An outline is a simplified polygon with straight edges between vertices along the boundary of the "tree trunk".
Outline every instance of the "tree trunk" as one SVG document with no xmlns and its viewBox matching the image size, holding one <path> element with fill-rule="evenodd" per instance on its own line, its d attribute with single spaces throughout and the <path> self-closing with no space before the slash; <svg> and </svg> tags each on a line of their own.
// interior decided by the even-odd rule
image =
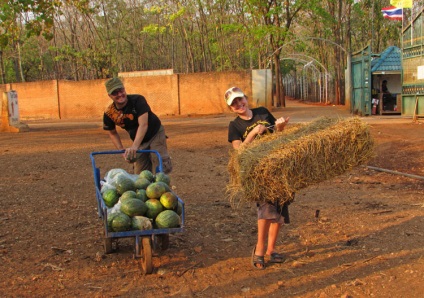
<svg viewBox="0 0 424 298">
<path fill-rule="evenodd" d="M 25 82 L 25 79 L 22 66 L 22 60 L 21 53 L 20 42 L 17 43 L 18 53 L 18 58 L 19 72 L 21 80 L 21 82 Z"/>
<path fill-rule="evenodd" d="M 1 82 L 2 84 L 6 84 L 6 80 L 4 64 L 3 56 L 3 52 L 0 48 L 0 68 Z"/>
<path fill-rule="evenodd" d="M 276 89 L 276 93 L 275 91 L 276 98 L 275 107 L 279 107 L 284 106 L 282 102 L 282 96 L 281 79 L 281 75 L 279 63 L 279 56 L 276 52 L 273 56 L 273 61 L 275 69 L 275 75 Z"/>
</svg>

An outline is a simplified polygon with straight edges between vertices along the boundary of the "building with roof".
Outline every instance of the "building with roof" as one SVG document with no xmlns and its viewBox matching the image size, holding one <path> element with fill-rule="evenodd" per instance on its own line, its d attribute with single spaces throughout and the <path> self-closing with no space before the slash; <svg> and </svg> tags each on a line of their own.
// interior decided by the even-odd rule
<svg viewBox="0 0 424 298">
<path fill-rule="evenodd" d="M 403 27 L 402 34 L 401 49 L 393 46 L 389 47 L 380 54 L 373 54 L 370 44 L 357 52 L 351 54 L 350 59 L 349 68 L 350 79 L 346 80 L 347 84 L 346 88 L 351 96 L 347 102 L 352 113 L 360 115 L 382 114 L 386 113 L 391 114 L 400 114 L 403 116 L 412 116 L 415 122 L 418 118 L 424 117 L 424 5 L 422 5 L 413 11 L 415 15 L 407 26 Z M 383 87 L 383 81 L 386 81 L 390 96 L 384 96 Z"/>
<path fill-rule="evenodd" d="M 352 113 L 364 116 L 368 115 L 397 114 L 401 114 L 402 74 L 402 65 L 401 50 L 397 47 L 391 46 L 379 54 L 373 53 L 369 45 L 363 49 L 352 54 L 351 63 L 351 84 L 352 96 L 350 106 Z M 388 90 L 384 90 L 383 84 L 386 80 Z"/>
<path fill-rule="evenodd" d="M 381 90 L 382 81 L 387 80 L 389 85 L 389 90 L 393 93 L 401 93 L 402 86 L 401 81 L 402 65 L 401 54 L 401 49 L 395 46 L 390 46 L 384 51 L 379 55 L 371 61 L 371 68 L 372 82 L 373 89 L 382 91 Z"/>
<path fill-rule="evenodd" d="M 401 113 L 402 73 L 402 64 L 401 49 L 395 46 L 391 46 L 378 55 L 373 55 L 371 62 L 371 75 L 372 87 L 371 91 L 372 99 L 372 114 L 399 114 Z"/>
</svg>

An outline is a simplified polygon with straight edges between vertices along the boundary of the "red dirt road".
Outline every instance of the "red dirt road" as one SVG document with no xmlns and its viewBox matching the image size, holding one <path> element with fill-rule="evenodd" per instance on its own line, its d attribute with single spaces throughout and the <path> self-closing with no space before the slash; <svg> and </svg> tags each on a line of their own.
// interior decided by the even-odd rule
<svg viewBox="0 0 424 298">
<path fill-rule="evenodd" d="M 415 297 L 424 292 L 424 180 L 386 173 L 360 167 L 336 178 L 300 191 L 290 208 L 291 224 L 283 227 L 278 248 L 288 256 L 284 264 L 267 264 L 266 270 L 254 270 L 250 264 L 250 254 L 256 239 L 256 214 L 254 206 L 247 205 L 232 209 L 225 195 L 228 155 L 227 126 L 233 115 L 202 117 L 171 117 L 163 119 L 174 164 L 174 170 L 171 177 L 176 193 L 186 202 L 186 224 L 184 233 L 170 235 L 169 250 L 156 252 L 153 258 L 154 270 L 152 275 L 142 275 L 139 260 L 133 259 L 134 239 L 120 239 L 118 252 L 104 255 L 102 221 L 98 218 L 89 153 L 95 151 L 112 150 L 111 143 L 101 127 L 101 121 L 55 121 L 29 122 L 30 131 L 25 133 L 0 133 L 0 140 L 0 258 L 0 296 L 6 297 L 305 297 Z M 367 165 L 424 177 L 424 125 L 398 116 L 375 116 L 366 118 L 377 144 L 375 158 Z M 344 117 L 350 116 L 342 107 L 307 105 L 290 101 L 286 108 L 273 111 L 276 116 L 290 116 L 293 123 L 309 121 L 322 115 Z M 99 166 L 129 168 L 120 159 L 99 160 Z M 320 218 L 315 218 L 315 211 L 320 209 Z"/>
</svg>

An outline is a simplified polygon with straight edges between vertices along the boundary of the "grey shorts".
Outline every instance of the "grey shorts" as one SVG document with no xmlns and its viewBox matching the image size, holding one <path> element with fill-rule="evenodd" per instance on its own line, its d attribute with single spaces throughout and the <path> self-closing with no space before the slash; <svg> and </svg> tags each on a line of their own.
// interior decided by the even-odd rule
<svg viewBox="0 0 424 298">
<path fill-rule="evenodd" d="M 257 203 L 258 220 L 261 219 L 265 219 L 272 220 L 281 224 L 286 223 L 284 224 L 288 224 L 290 223 L 289 212 L 288 207 L 289 203 L 285 203 L 285 204 L 281 206 L 277 203 L 267 202 L 259 202 L 261 203 Z"/>
<path fill-rule="evenodd" d="M 167 145 L 167 138 L 164 127 L 162 125 L 159 130 L 155 136 L 149 141 L 141 144 L 139 148 L 141 150 L 156 150 L 161 157 L 162 161 L 163 173 L 169 174 L 172 170 L 172 164 L 171 159 L 168 152 Z M 139 174 L 143 170 L 149 170 L 155 173 L 158 165 L 158 162 L 156 154 L 142 153 L 137 155 L 137 161 L 133 164 L 134 174 Z"/>
</svg>

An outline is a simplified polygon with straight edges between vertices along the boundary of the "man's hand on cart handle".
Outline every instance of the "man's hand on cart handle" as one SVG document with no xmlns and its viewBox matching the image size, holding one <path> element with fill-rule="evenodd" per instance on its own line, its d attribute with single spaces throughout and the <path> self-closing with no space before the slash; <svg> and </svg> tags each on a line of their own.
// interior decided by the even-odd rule
<svg viewBox="0 0 424 298">
<path fill-rule="evenodd" d="M 136 156 L 138 148 L 137 148 L 130 147 L 125 149 L 124 157 L 127 162 L 131 163 L 135 161 L 136 160 Z"/>
</svg>

